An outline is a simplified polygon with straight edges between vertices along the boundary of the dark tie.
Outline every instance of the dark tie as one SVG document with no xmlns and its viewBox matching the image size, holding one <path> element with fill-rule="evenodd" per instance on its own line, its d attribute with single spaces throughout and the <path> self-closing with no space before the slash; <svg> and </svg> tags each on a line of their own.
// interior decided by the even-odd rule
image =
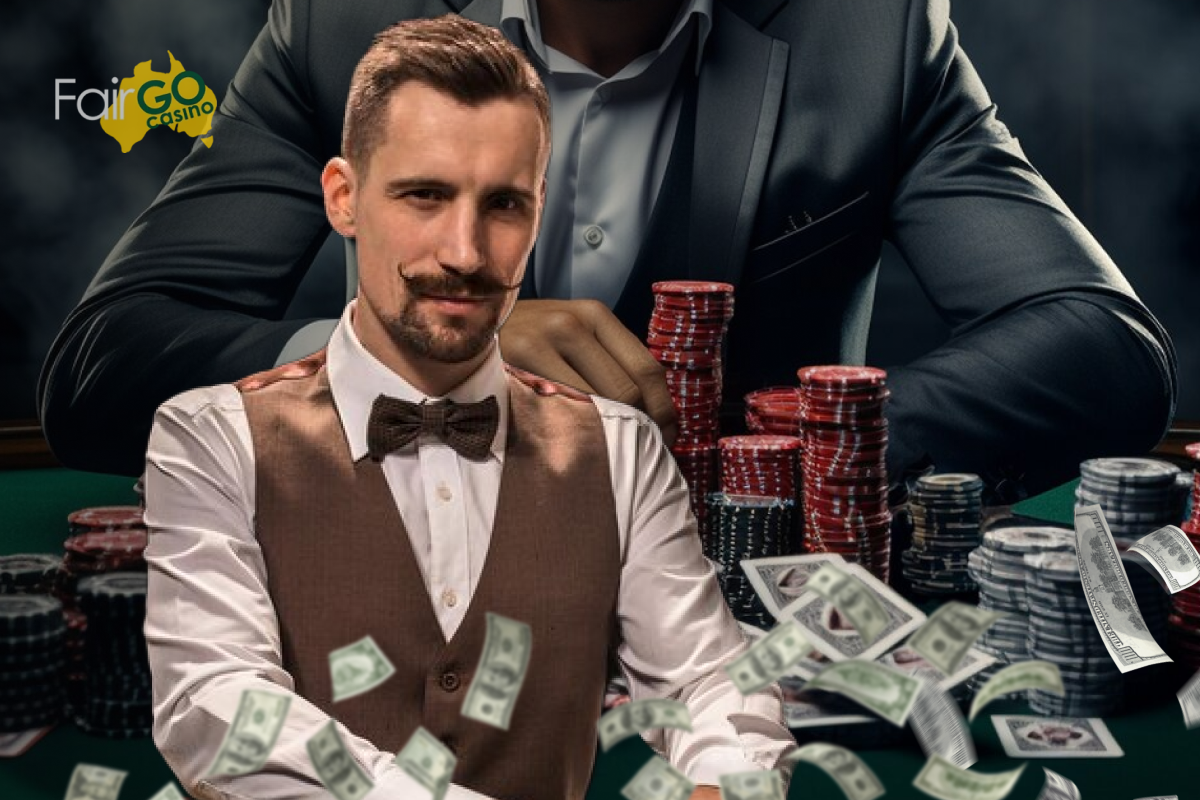
<svg viewBox="0 0 1200 800">
<path fill-rule="evenodd" d="M 369 455 L 379 462 L 389 453 L 411 442 L 423 432 L 431 433 L 441 439 L 463 457 L 476 461 L 485 459 L 490 451 L 499 422 L 499 407 L 494 395 L 475 403 L 456 403 L 450 400 L 415 403 L 380 394 L 373 403 L 368 423 L 367 438 Z"/>
</svg>

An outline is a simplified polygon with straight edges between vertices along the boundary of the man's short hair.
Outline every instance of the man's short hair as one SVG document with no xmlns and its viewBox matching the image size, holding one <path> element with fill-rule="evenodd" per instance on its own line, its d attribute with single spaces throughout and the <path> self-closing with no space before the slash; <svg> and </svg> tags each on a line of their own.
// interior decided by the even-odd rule
<svg viewBox="0 0 1200 800">
<path fill-rule="evenodd" d="M 344 119 L 341 150 L 354 169 L 364 174 L 368 160 L 382 139 L 390 95 L 407 81 L 417 81 L 446 94 L 467 105 L 476 106 L 492 100 L 527 98 L 534 106 L 540 119 L 544 144 L 548 149 L 550 140 L 549 98 L 543 83 L 524 53 L 507 40 L 499 30 L 450 13 L 439 18 L 407 20 L 395 24 L 378 33 L 353 73 Z"/>
</svg>

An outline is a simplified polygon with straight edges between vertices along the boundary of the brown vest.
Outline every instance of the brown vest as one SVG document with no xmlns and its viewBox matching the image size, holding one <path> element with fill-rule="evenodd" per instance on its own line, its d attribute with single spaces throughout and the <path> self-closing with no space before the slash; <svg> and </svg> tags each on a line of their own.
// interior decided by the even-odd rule
<svg viewBox="0 0 1200 800">
<path fill-rule="evenodd" d="M 256 532 L 266 563 L 269 591 L 281 629 L 283 662 L 299 694 L 384 751 L 397 752 L 421 724 L 457 753 L 453 782 L 502 800 L 583 800 L 590 779 L 615 614 L 620 565 L 616 514 L 604 434 L 596 407 L 584 396 L 510 369 L 508 379 L 511 410 L 499 498 L 486 562 L 466 615 L 448 644 L 444 639 L 403 524 L 379 464 L 367 457 L 353 464 L 330 391 L 325 368 L 309 378 L 283 381 L 243 395 L 256 457 Z M 527 673 L 507 732 L 464 717 L 459 712 L 483 649 L 488 610 L 531 625 L 533 645 Z M 333 704 L 329 652 L 370 634 L 396 667 L 396 674 L 371 692 Z"/>
</svg>

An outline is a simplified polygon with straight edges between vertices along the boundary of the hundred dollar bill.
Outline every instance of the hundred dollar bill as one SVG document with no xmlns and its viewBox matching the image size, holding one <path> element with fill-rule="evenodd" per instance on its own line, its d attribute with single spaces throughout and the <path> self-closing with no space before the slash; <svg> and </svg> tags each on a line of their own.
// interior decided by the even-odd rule
<svg viewBox="0 0 1200 800">
<path fill-rule="evenodd" d="M 128 772 L 85 763 L 78 763 L 73 771 L 63 800 L 116 800 Z"/>
<path fill-rule="evenodd" d="M 973 720 L 982 708 L 1002 695 L 1021 690 L 1038 689 L 1056 694 L 1060 696 L 1064 695 L 1064 685 L 1059 667 L 1051 662 L 1040 660 L 1028 660 L 1019 662 L 1003 668 L 992 675 L 975 696 L 969 712 L 969 719 Z"/>
<path fill-rule="evenodd" d="M 911 725 L 925 756 L 940 755 L 961 769 L 967 769 L 976 763 L 977 757 L 970 731 L 957 703 L 947 692 L 931 681 L 924 681 L 911 714 Z"/>
<path fill-rule="evenodd" d="M 805 689 L 820 689 L 841 694 L 868 708 L 899 727 L 903 727 L 919 695 L 922 683 L 919 679 L 906 675 L 874 662 L 854 660 L 835 663 L 823 670 L 811 681 L 805 685 Z"/>
<path fill-rule="evenodd" d="M 833 604 L 854 626 L 865 644 L 872 644 L 887 626 L 888 618 L 882 606 L 868 588 L 860 581 L 831 563 L 822 565 L 809 579 L 807 586 Z"/>
<path fill-rule="evenodd" d="M 678 701 L 661 698 L 653 698 L 625 703 L 605 713 L 597 723 L 599 737 L 603 751 L 607 752 L 612 745 L 629 737 L 647 730 L 661 728 L 673 728 L 688 731 L 692 730 L 691 716 L 686 704 Z"/>
<path fill-rule="evenodd" d="M 621 790 L 621 794 L 628 800 L 688 800 L 695 788 L 695 784 L 661 757 L 655 755 L 650 758 Z"/>
<path fill-rule="evenodd" d="M 1082 585 L 1095 623 L 1111 657 L 1122 674 L 1149 665 L 1171 661 L 1149 632 L 1137 604 L 1114 541 L 1099 504 L 1076 506 L 1074 516 L 1078 562 Z"/>
<path fill-rule="evenodd" d="M 823 742 L 812 742 L 786 753 L 779 759 L 776 769 L 782 768 L 797 761 L 803 761 L 813 764 L 828 774 L 839 786 L 849 800 L 874 800 L 886 793 L 885 787 L 873 772 L 852 750 L 836 745 Z"/>
<path fill-rule="evenodd" d="M 260 770 L 274 747 L 288 712 L 291 696 L 247 688 L 242 692 L 238 708 L 212 765 L 207 773 L 209 777 L 225 775 L 244 775 Z"/>
<path fill-rule="evenodd" d="M 446 746 L 424 727 L 418 726 L 404 747 L 397 753 L 394 762 L 410 776 L 431 793 L 433 800 L 441 800 L 447 792 L 458 759 Z"/>
<path fill-rule="evenodd" d="M 1081 800 L 1081 793 L 1074 782 L 1051 770 L 1043 767 L 1046 777 L 1043 787 L 1036 800 Z"/>
<path fill-rule="evenodd" d="M 784 786 L 781 774 L 776 770 L 756 770 L 747 772 L 729 773 L 719 776 L 719 787 L 722 800 L 785 800 Z"/>
<path fill-rule="evenodd" d="M 794 622 L 785 622 L 779 624 L 764 638 L 748 648 L 745 652 L 723 667 L 741 693 L 746 696 L 758 691 L 775 681 L 811 649 L 811 645 Z"/>
<path fill-rule="evenodd" d="M 946 674 L 953 673 L 956 667 L 968 650 L 985 630 L 1004 614 L 955 601 L 942 604 L 925 623 L 905 643 Z"/>
<path fill-rule="evenodd" d="M 1124 556 L 1149 565 L 1159 575 L 1161 583 L 1168 592 L 1173 594 L 1188 588 L 1200 581 L 1200 556 L 1186 534 L 1175 525 L 1167 525 L 1141 538 L 1127 550 Z"/>
<path fill-rule="evenodd" d="M 1196 672 L 1176 694 L 1182 709 L 1185 723 L 1188 730 L 1200 725 L 1200 672 Z"/>
<path fill-rule="evenodd" d="M 375 688 L 392 676 L 395 672 L 395 668 L 375 642 L 371 636 L 367 635 L 354 643 L 330 652 L 329 657 L 333 688 L 333 702 L 339 701 L 360 695 Z"/>
<path fill-rule="evenodd" d="M 149 800 L 187 800 L 173 782 L 167 784 L 152 796 Z"/>
<path fill-rule="evenodd" d="M 942 757 L 934 754 L 929 760 L 913 782 L 914 787 L 939 800 L 999 800 L 1009 794 L 1020 777 L 1026 765 L 1022 764 L 1018 769 L 999 773 L 978 773 L 958 768 Z"/>
<path fill-rule="evenodd" d="M 531 653 L 532 631 L 528 624 L 493 613 L 487 612 L 487 633 L 479 664 L 463 703 L 462 714 L 466 717 L 508 731 L 514 708 L 528 668 Z"/>
<path fill-rule="evenodd" d="M 359 800 L 371 791 L 374 785 L 370 778 L 359 766 L 342 741 L 337 731 L 335 720 L 332 719 L 307 741 L 306 746 L 311 760 L 323 785 L 340 800 Z"/>
</svg>

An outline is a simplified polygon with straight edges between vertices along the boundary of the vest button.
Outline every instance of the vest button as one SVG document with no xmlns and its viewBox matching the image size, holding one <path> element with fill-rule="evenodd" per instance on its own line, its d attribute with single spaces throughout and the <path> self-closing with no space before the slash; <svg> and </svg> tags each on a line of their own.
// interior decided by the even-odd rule
<svg viewBox="0 0 1200 800">
<path fill-rule="evenodd" d="M 439 679 L 439 683 L 442 689 L 448 692 L 454 692 L 459 688 L 460 682 L 459 676 L 455 672 L 447 671 L 442 674 Z"/>
</svg>

